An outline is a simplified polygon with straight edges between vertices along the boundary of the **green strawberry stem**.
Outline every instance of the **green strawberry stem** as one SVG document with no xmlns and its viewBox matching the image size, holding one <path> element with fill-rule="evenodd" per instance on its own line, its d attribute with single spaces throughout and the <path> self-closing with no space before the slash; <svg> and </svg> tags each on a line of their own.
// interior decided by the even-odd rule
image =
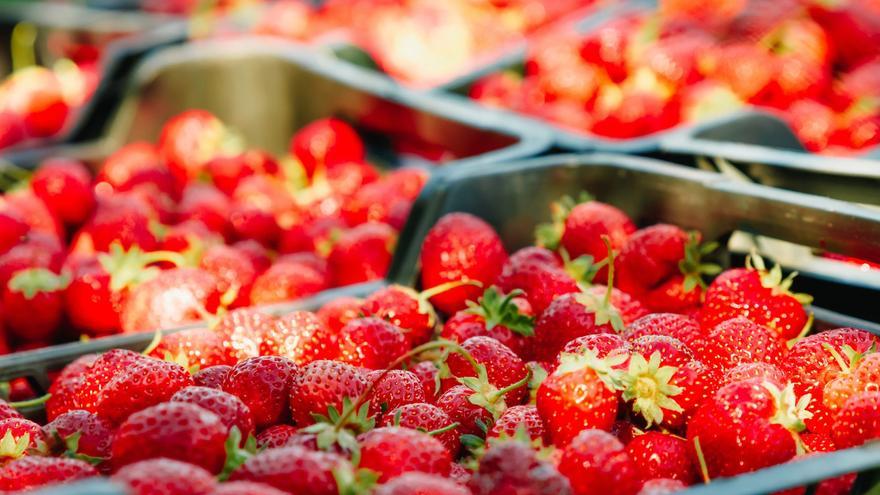
<svg viewBox="0 0 880 495">
<path fill-rule="evenodd" d="M 21 70 L 28 67 L 36 65 L 35 49 L 35 45 L 37 37 L 37 29 L 35 25 L 29 22 L 19 22 L 13 29 L 10 42 L 11 46 L 11 55 L 13 72 Z"/>
<path fill-rule="evenodd" d="M 469 286 L 482 287 L 482 282 L 475 280 L 460 280 L 456 281 L 453 281 L 440 284 L 424 290 L 418 294 L 420 299 L 427 300 L 435 296 L 453 289 L 464 286 Z"/>
<path fill-rule="evenodd" d="M 159 345 L 163 337 L 162 329 L 158 328 L 154 331 L 153 337 L 141 354 L 146 356 L 152 353 Z"/>
<path fill-rule="evenodd" d="M 428 435 L 433 436 L 439 435 L 446 432 L 450 431 L 458 427 L 461 424 L 457 422 L 454 422 L 449 425 L 438 429 L 426 432 Z M 399 418 L 397 418 L 397 424 L 399 427 Z"/>
<path fill-rule="evenodd" d="M 695 452 L 696 453 L 700 469 L 700 473 L 704 484 L 709 484 L 711 481 L 708 471 L 707 465 L 704 454 L 701 447 L 698 435 L 693 441 Z"/>
<path fill-rule="evenodd" d="M 531 371 L 527 370 L 526 376 L 520 380 L 501 389 L 499 389 L 489 396 L 490 401 L 494 403 L 503 398 L 506 393 L 524 386 L 528 384 L 531 378 Z"/>
<path fill-rule="evenodd" d="M 23 401 L 11 402 L 8 404 L 12 407 L 16 409 L 21 409 L 41 405 L 46 403 L 52 394 L 47 393 L 39 397 Z"/>
<path fill-rule="evenodd" d="M 611 246 L 610 240 L 607 235 L 603 235 L 602 240 L 605 245 L 607 250 L 608 274 L 608 279 L 603 304 L 606 308 L 611 306 L 611 297 L 613 288 L 614 276 L 614 252 Z"/>
</svg>

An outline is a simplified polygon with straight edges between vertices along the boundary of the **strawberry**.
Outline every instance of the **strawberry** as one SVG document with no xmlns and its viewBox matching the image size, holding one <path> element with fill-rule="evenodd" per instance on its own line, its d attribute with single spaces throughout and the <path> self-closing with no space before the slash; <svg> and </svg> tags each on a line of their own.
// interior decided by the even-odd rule
<svg viewBox="0 0 880 495">
<path fill-rule="evenodd" d="M 255 305 L 263 305 L 294 300 L 312 295 L 328 288 L 329 284 L 326 274 L 305 263 L 292 261 L 290 262 L 277 262 L 254 281 L 250 296 L 251 303 Z"/>
<path fill-rule="evenodd" d="M 618 408 L 619 392 L 615 389 L 611 368 L 624 362 L 628 356 L 624 355 L 616 355 L 600 360 L 593 351 L 588 350 L 581 354 L 563 354 L 556 370 L 545 379 L 537 390 L 537 408 L 555 444 L 565 446 L 583 430 L 593 428 L 609 430 L 614 422 Z"/>
<path fill-rule="evenodd" d="M 546 434 L 545 428 L 537 408 L 533 405 L 517 405 L 509 408 L 504 411 L 488 432 L 487 437 L 491 444 L 491 439 L 506 437 L 512 438 L 516 436 L 519 430 L 522 430 L 530 440 L 534 440 L 545 441 L 550 436 Z"/>
<path fill-rule="evenodd" d="M 217 278 L 219 291 L 224 294 L 231 290 L 235 290 L 236 298 L 229 306 L 235 308 L 250 305 L 250 294 L 254 283 L 258 276 L 257 268 L 249 256 L 239 249 L 225 245 L 219 244 L 208 247 L 204 253 L 199 263 L 199 267 Z"/>
<path fill-rule="evenodd" d="M 213 365 L 199 370 L 198 372 L 193 375 L 194 386 L 206 387 L 220 390 L 226 377 L 232 369 L 232 367 L 227 365 Z"/>
<path fill-rule="evenodd" d="M 157 145 L 159 153 L 173 174 L 178 184 L 184 184 L 197 178 L 204 169 L 208 161 L 218 155 L 227 148 L 231 148 L 231 138 L 229 132 L 218 118 L 204 110 L 188 110 L 167 121 L 163 127 Z"/>
<path fill-rule="evenodd" d="M 230 216 L 232 211 L 232 205 L 227 196 L 211 185 L 194 183 L 187 186 L 183 191 L 183 195 L 178 205 L 178 214 L 181 221 L 195 220 L 200 222 L 211 231 L 225 236 L 228 232 Z"/>
<path fill-rule="evenodd" d="M 299 222 L 282 230 L 278 243 L 278 249 L 280 253 L 314 252 L 326 255 L 332 248 L 334 242 L 348 226 L 342 219 L 334 216 L 324 216 L 318 218 Z"/>
<path fill-rule="evenodd" d="M 637 436 L 626 445 L 626 450 L 643 480 L 659 478 L 679 480 L 686 484 L 690 484 L 696 481 L 696 473 L 692 465 L 688 443 L 684 438 L 653 431 L 649 431 L 642 435 Z"/>
<path fill-rule="evenodd" d="M 522 290 L 526 298 L 536 315 L 540 315 L 557 296 L 568 293 L 576 293 L 580 291 L 575 278 L 564 270 L 561 262 L 548 249 L 537 247 L 522 248 L 512 255 L 504 265 L 496 283 L 502 292 L 509 293 L 517 289 Z"/>
<path fill-rule="evenodd" d="M 425 343 L 432 335 L 436 321 L 436 314 L 428 301 L 430 291 L 419 293 L 407 287 L 395 284 L 381 289 L 374 292 L 365 299 L 361 305 L 360 312 L 365 316 L 372 316 L 383 319 L 395 325 L 404 331 L 409 345 L 414 346 Z"/>
<path fill-rule="evenodd" d="M 319 359 L 332 359 L 338 357 L 338 350 L 337 337 L 316 314 L 306 311 L 296 311 L 276 319 L 273 325 L 262 334 L 263 339 L 260 346 L 261 355 L 277 355 L 286 357 L 300 366 Z"/>
<path fill-rule="evenodd" d="M 432 495 L 469 495 L 472 493 L 468 489 L 453 481 L 442 476 L 433 475 L 417 472 L 408 472 L 376 488 L 375 495 L 411 495 L 415 494 Z"/>
<path fill-rule="evenodd" d="M 498 235 L 490 225 L 476 217 L 465 213 L 450 213 L 441 218 L 428 233 L 423 241 L 420 259 L 422 268 L 421 281 L 423 287 L 428 289 L 447 282 L 464 281 L 478 282 L 486 286 L 492 283 L 499 274 L 508 256 Z M 477 300 L 481 290 L 474 286 L 462 286 L 444 292 L 431 298 L 431 303 L 442 312 L 450 315 L 465 308 L 467 300 Z"/>
<path fill-rule="evenodd" d="M 194 404 L 179 402 L 168 402 L 145 409 L 132 415 L 121 424 L 114 437 L 112 448 L 112 461 L 116 469 L 143 460 L 158 457 L 165 457 L 194 464 L 214 473 L 218 473 L 223 466 L 226 454 L 225 449 L 227 429 L 222 420 L 215 414 Z"/>
<path fill-rule="evenodd" d="M 449 474 L 451 457 L 446 447 L 438 440 L 425 433 L 407 428 L 389 426 L 375 429 L 360 435 L 358 440 L 361 446 L 361 456 L 360 467 L 372 470 L 379 474 L 379 482 L 385 482 L 408 472 L 421 472 L 445 476 Z"/>
<path fill-rule="evenodd" d="M 368 373 L 366 379 L 372 383 L 372 392 L 369 397 L 370 404 L 369 414 L 375 417 L 377 422 L 382 420 L 386 413 L 392 410 L 408 404 L 425 403 L 424 390 L 418 377 L 409 371 L 401 370 L 393 370 L 383 371 L 378 370 Z"/>
<path fill-rule="evenodd" d="M 466 385 L 456 385 L 442 393 L 436 402 L 436 406 L 443 410 L 450 418 L 454 422 L 458 423 L 458 430 L 463 434 L 468 434 L 480 436 L 484 436 L 487 428 L 493 421 L 493 413 L 486 408 L 473 402 L 471 398 L 488 402 L 482 396 Z M 489 403 L 490 408 L 495 409 L 498 403 Z"/>
<path fill-rule="evenodd" d="M 110 450 L 113 433 L 113 425 L 108 421 L 92 413 L 81 410 L 73 410 L 60 415 L 42 427 L 43 432 L 54 452 L 77 456 L 85 456 L 89 458 L 108 459 L 110 454 Z"/>
<path fill-rule="evenodd" d="M 509 493 L 570 495 L 573 493 L 569 482 L 552 464 L 540 459 L 530 447 L 516 441 L 505 441 L 492 445 L 480 460 L 478 469 L 467 484 L 474 495 L 501 495 Z"/>
<path fill-rule="evenodd" d="M 70 282 L 70 277 L 63 275 L 58 275 L 44 268 L 34 268 L 17 272 L 8 282 L 3 293 L 2 301 L 5 308 L 5 322 L 8 332 L 25 341 L 39 341 L 53 337 L 61 324 L 64 303 L 63 291 Z"/>
<path fill-rule="evenodd" d="M 132 142 L 122 146 L 107 157 L 101 165 L 95 181 L 99 185 L 105 183 L 118 191 L 128 191 L 134 187 L 149 184 L 166 193 L 173 195 L 176 187 L 173 178 L 165 166 L 156 147 L 152 143 L 144 142 Z"/>
<path fill-rule="evenodd" d="M 437 397 L 439 390 L 437 386 L 439 382 L 439 371 L 437 365 L 431 361 L 424 361 L 413 364 L 408 370 L 413 372 L 419 379 L 422 384 L 425 394 L 426 402 L 434 403 Z"/>
<path fill-rule="evenodd" d="M 307 177 L 312 178 L 319 169 L 323 174 L 335 166 L 350 162 L 362 162 L 365 157 L 364 145 L 360 137 L 354 129 L 344 121 L 333 118 L 327 118 L 314 121 L 299 130 L 290 141 L 289 153 L 297 159 L 305 172 Z"/>
<path fill-rule="evenodd" d="M 727 270 L 714 280 L 705 294 L 705 302 L 700 315 L 701 324 L 704 329 L 711 329 L 723 321 L 740 316 L 747 318 L 758 324 L 769 328 L 784 339 L 792 339 L 801 333 L 808 320 L 804 305 L 810 303 L 811 297 L 789 292 L 794 274 L 784 279 L 779 265 L 768 271 L 760 257 L 753 255 L 747 260 L 747 268 Z"/>
<path fill-rule="evenodd" d="M 496 340 L 489 337 L 477 336 L 469 339 L 461 344 L 461 349 L 469 355 L 469 360 L 457 353 L 450 353 L 445 363 L 450 374 L 460 380 L 470 377 L 481 385 L 480 391 L 484 391 L 486 386 L 495 388 L 495 393 L 502 393 L 506 403 L 510 405 L 520 404 L 526 396 L 526 390 L 525 383 L 528 377 L 528 372 L 523 361 L 511 350 Z M 446 389 L 450 388 L 454 385 L 455 381 L 451 379 L 446 379 L 443 384 Z M 474 367 L 482 367 L 485 371 L 485 377 L 482 370 L 478 370 Z M 461 381 L 472 388 L 470 381 Z"/>
<path fill-rule="evenodd" d="M 245 404 L 252 414 L 255 425 L 258 429 L 284 421 L 289 416 L 288 399 L 292 385 L 299 375 L 300 371 L 294 362 L 286 358 L 278 356 L 261 356 L 248 358 L 235 365 L 227 376 L 222 386 L 223 391 L 236 396 Z"/>
<path fill-rule="evenodd" d="M 124 303 L 121 318 L 122 328 L 124 332 L 171 328 L 203 319 L 205 315 L 215 313 L 220 303 L 220 296 L 217 278 L 205 271 L 193 268 L 177 268 L 160 272 L 155 278 L 133 288 Z"/>
<path fill-rule="evenodd" d="M 14 407 L 4 400 L 0 399 L 0 420 L 10 418 L 23 418 L 22 414 L 17 411 Z"/>
<path fill-rule="evenodd" d="M 349 197 L 358 193 L 364 186 L 374 183 L 380 179 L 380 172 L 372 165 L 362 161 L 350 161 L 337 164 L 327 170 L 326 179 L 329 188 L 336 194 L 343 197 Z M 406 171 L 411 169 L 397 169 L 385 176 L 384 180 L 387 182 L 396 174 L 407 173 Z M 418 190 L 425 183 L 424 172 L 419 170 Z"/>
<path fill-rule="evenodd" d="M 519 355 L 524 351 L 528 337 L 534 335 L 534 318 L 529 314 L 520 310 L 517 301 L 526 307 L 527 311 L 531 312 L 531 307 L 525 299 L 515 299 L 523 292 L 517 291 L 502 297 L 497 288 L 493 286 L 487 289 L 477 303 L 468 302 L 470 307 L 466 310 L 458 312 L 446 321 L 441 332 L 441 338 L 461 343 L 472 337 L 479 336 L 484 336 L 493 338 L 512 350 Z"/>
<path fill-rule="evenodd" d="M 297 428 L 284 424 L 280 424 L 266 428 L 256 435 L 257 447 L 260 449 L 269 449 L 287 446 L 298 433 Z"/>
<path fill-rule="evenodd" d="M 788 383 L 789 379 L 785 372 L 775 365 L 763 362 L 746 362 L 737 365 L 727 371 L 724 375 L 721 382 L 722 386 L 730 383 L 748 380 L 754 378 L 760 378 L 777 385 L 782 386 Z"/>
<path fill-rule="evenodd" d="M 95 195 L 91 185 L 91 174 L 81 162 L 64 159 L 51 159 L 43 162 L 31 178 L 30 186 L 35 195 L 42 200 L 53 214 L 68 226 L 77 226 L 82 224 L 91 213 L 95 203 Z"/>
<path fill-rule="evenodd" d="M 628 325 L 622 334 L 627 340 L 632 341 L 646 335 L 664 335 L 677 339 L 689 347 L 697 345 L 701 338 L 701 329 L 699 323 L 694 319 L 688 316 L 672 313 L 652 313 L 637 319 Z"/>
<path fill-rule="evenodd" d="M 64 250 L 59 241 L 53 237 L 37 232 L 31 231 L 28 235 L 26 240 L 13 247 L 8 251 L 0 256 L 0 284 L 4 287 L 8 286 L 8 281 L 19 271 L 31 268 L 46 268 L 56 273 L 60 272 L 64 258 Z"/>
<path fill-rule="evenodd" d="M 288 227 L 299 219 L 302 213 L 300 208 L 281 179 L 266 175 L 253 175 L 240 181 L 234 192 L 232 199 L 233 203 L 244 206 L 251 206 L 268 212 L 274 215 L 278 224 L 282 228 Z"/>
<path fill-rule="evenodd" d="M 383 277 L 387 271 L 391 261 L 391 256 L 397 241 L 397 234 L 392 227 L 384 223 L 368 222 L 342 233 L 330 252 L 328 260 L 332 268 L 333 283 L 337 286 L 347 285 L 379 279 Z"/>
<path fill-rule="evenodd" d="M 82 386 L 82 382 L 86 373 L 98 358 L 98 354 L 85 354 L 64 367 L 49 388 L 49 398 L 46 402 L 46 414 L 49 422 L 60 414 L 76 408 L 79 401 L 77 394 Z M 19 417 L 22 415 L 11 415 L 6 407 L 2 407 L 0 418 L 11 417 Z"/>
<path fill-rule="evenodd" d="M 608 297 L 600 298 L 588 293 L 572 294 L 565 294 L 555 299 L 541 315 L 535 324 L 534 349 L 534 358 L 544 361 L 553 361 L 558 353 L 567 342 L 585 335 L 607 333 L 615 333 L 624 329 L 624 322 L 617 308 L 611 301 L 611 294 L 616 290 L 612 289 L 607 291 Z M 621 292 L 619 298 L 624 297 Z"/>
<path fill-rule="evenodd" d="M 583 59 L 604 69 L 613 82 L 619 82 L 625 79 L 628 74 L 626 55 L 632 35 L 639 29 L 643 21 L 635 16 L 624 16 L 610 22 L 604 23 L 588 36 L 583 39 L 580 49 L 580 54 Z"/>
<path fill-rule="evenodd" d="M 263 210 L 250 205 L 245 205 L 233 204 L 230 213 L 229 221 L 233 238 L 240 239 L 252 239 L 257 241 L 266 246 L 274 246 L 281 233 L 280 227 L 272 213 Z"/>
<path fill-rule="evenodd" d="M 158 458 L 138 462 L 124 466 L 112 476 L 112 480 L 126 486 L 132 495 L 160 495 L 182 493 L 193 495 L 207 495 L 216 486 L 216 481 L 213 475 L 199 466 L 165 458 Z"/>
<path fill-rule="evenodd" d="M 202 368 L 226 363 L 222 337 L 216 332 L 207 328 L 193 328 L 169 334 L 163 336 L 157 346 L 150 352 L 149 356 L 179 364 L 192 373 L 196 372 Z"/>
<path fill-rule="evenodd" d="M 81 234 L 88 235 L 96 251 L 108 251 L 111 245 L 117 242 L 125 249 L 137 246 L 144 250 L 150 251 L 158 248 L 158 242 L 156 236 L 150 228 L 152 218 L 149 205 L 142 199 L 131 194 L 116 194 L 103 197 L 99 197 L 94 214 L 82 229 Z"/>
<path fill-rule="evenodd" d="M 849 357 L 849 362 L 839 354 L 835 355 L 835 360 L 840 362 L 842 371 L 834 378 L 825 383 L 821 395 L 822 405 L 833 414 L 852 396 L 858 393 L 875 390 L 880 379 L 880 355 L 872 349 L 863 354 L 855 353 L 850 349 L 844 349 L 845 354 Z"/>
<path fill-rule="evenodd" d="M 20 215 L 15 210 L 10 208 L 0 212 L 0 253 L 6 253 L 10 249 L 21 241 L 30 228 L 22 219 Z"/>
<path fill-rule="evenodd" d="M 214 490 L 210 491 L 208 495 L 283 495 L 286 493 L 266 484 L 246 481 L 235 481 L 219 484 Z"/>
<path fill-rule="evenodd" d="M 468 94 L 469 98 L 476 100 L 482 104 L 492 107 L 513 107 L 522 88 L 523 76 L 512 71 L 502 71 L 490 74 L 476 81 L 470 88 Z"/>
<path fill-rule="evenodd" d="M 4 85 L 10 96 L 6 97 L 14 104 L 13 109 L 20 115 L 27 135 L 33 137 L 48 137 L 60 132 L 63 128 L 71 109 L 64 97 L 64 92 L 61 82 L 54 71 L 41 67 L 33 66 L 24 69 L 15 71 Z"/>
<path fill-rule="evenodd" d="M 313 414 L 325 414 L 331 405 L 341 411 L 345 399 L 352 399 L 360 396 L 368 386 L 367 378 L 361 370 L 351 365 L 336 361 L 318 360 L 304 366 L 295 377 L 291 386 L 289 396 L 290 408 L 294 422 L 302 427 L 314 423 Z"/>
<path fill-rule="evenodd" d="M 360 315 L 363 304 L 363 300 L 355 297 L 349 297 L 343 296 L 332 300 L 324 305 L 317 311 L 317 315 L 334 334 L 338 334 L 347 323 Z"/>
<path fill-rule="evenodd" d="M 0 471 L 0 489 L 18 492 L 28 492 L 51 485 L 66 483 L 99 475 L 96 469 L 82 460 L 50 457 L 25 457 L 6 464 Z"/>
<path fill-rule="evenodd" d="M 449 429 L 455 423 L 446 412 L 434 405 L 425 403 L 408 403 L 390 410 L 384 415 L 383 426 L 398 426 L 427 432 L 444 444 L 453 458 L 457 456 L 461 446 L 458 429 L 454 427 Z"/>
<path fill-rule="evenodd" d="M 344 326 L 339 335 L 339 344 L 340 360 L 355 366 L 371 369 L 383 369 L 410 349 L 409 344 L 403 331 L 393 324 L 375 317 L 367 317 L 352 320 Z"/>
<path fill-rule="evenodd" d="M 632 351 L 632 345 L 617 334 L 604 333 L 587 335 L 573 339 L 564 346 L 556 358 L 556 364 L 561 363 L 562 358 L 566 353 L 573 354 L 581 354 L 585 351 L 591 351 L 595 353 L 598 358 L 603 358 L 613 355 L 624 355 L 628 356 Z"/>
<path fill-rule="evenodd" d="M 214 330 L 222 340 L 225 350 L 227 364 L 233 365 L 245 359 L 259 356 L 264 337 L 272 330 L 275 324 L 275 317 L 252 308 L 241 308 L 229 312 L 221 317 Z"/>
<path fill-rule="evenodd" d="M 720 389 L 700 407 L 688 425 L 687 432 L 688 442 L 693 445 L 701 465 L 705 465 L 705 475 L 712 477 L 731 476 L 778 464 L 794 457 L 797 450 L 796 434 L 805 428 L 803 420 L 811 414 L 805 410 L 809 400 L 808 396 L 797 399 L 790 384 L 781 390 L 773 384 L 758 378 L 726 385 Z"/>
<path fill-rule="evenodd" d="M 339 470 L 351 468 L 345 459 L 333 453 L 317 452 L 294 446 L 266 450 L 250 458 L 230 475 L 230 481 L 252 481 L 266 484 L 290 494 L 317 495 L 335 495 L 339 493 L 333 473 Z"/>
<path fill-rule="evenodd" d="M 198 386 L 191 386 L 180 390 L 171 397 L 170 402 L 176 402 L 194 404 L 217 415 L 228 431 L 237 426 L 244 442 L 254 431 L 254 421 L 249 409 L 238 397 L 221 390 Z"/>
<path fill-rule="evenodd" d="M 704 337 L 693 350 L 697 357 L 705 364 L 716 371 L 722 373 L 741 363 L 748 362 L 763 362 L 775 365 L 781 365 L 784 358 L 788 351 L 785 344 L 773 330 L 755 323 L 744 317 L 737 317 L 721 323 L 707 331 Z"/>
<path fill-rule="evenodd" d="M 63 226 L 60 221 L 44 202 L 31 191 L 26 189 L 20 189 L 8 193 L 3 196 L 4 203 L 10 208 L 16 211 L 33 232 L 39 232 L 59 240 L 64 239 L 64 233 Z"/>
<path fill-rule="evenodd" d="M 832 429 L 832 434 L 835 445 L 841 448 L 855 447 L 873 439 L 880 438 L 880 424 L 876 412 L 880 402 L 880 393 L 872 391 L 855 394 L 849 398 L 841 408 L 835 419 Z"/>
<path fill-rule="evenodd" d="M 0 458 L 6 460 L 15 459 L 32 454 L 32 453 L 39 454 L 45 450 L 47 440 L 42 430 L 38 424 L 26 419 L 17 417 L 6 418 L 0 421 Z"/>
<path fill-rule="evenodd" d="M 363 186 L 350 196 L 343 200 L 341 214 L 343 219 L 350 225 L 357 225 L 369 222 L 385 223 L 398 230 L 403 228 L 415 198 L 427 179 L 427 175 L 424 170 L 409 168 L 402 168 L 395 171 L 378 181 Z"/>
<path fill-rule="evenodd" d="M 603 494 L 635 494 L 639 488 L 638 473 L 636 465 L 629 456 L 624 446 L 610 434 L 596 429 L 586 429 L 575 436 L 565 448 L 559 463 L 559 471 L 569 479 L 574 493 L 578 495 Z"/>
<path fill-rule="evenodd" d="M 249 150 L 237 155 L 220 155 L 213 158 L 205 164 L 205 169 L 216 187 L 230 197 L 241 180 L 252 175 L 261 174 L 276 175 L 279 171 L 279 166 L 276 160 L 266 152 L 258 150 Z"/>
<path fill-rule="evenodd" d="M 167 401 L 174 393 L 183 388 L 192 385 L 192 377 L 181 365 L 139 355 L 127 364 L 121 361 L 109 366 L 106 371 L 114 371 L 100 390 L 95 399 L 95 413 L 115 424 L 119 424 L 132 414 L 154 405 Z M 90 371 L 97 374 L 99 367 L 97 360 Z M 97 379 L 104 378 L 98 374 Z M 125 366 L 117 369 L 116 366 Z"/>
</svg>

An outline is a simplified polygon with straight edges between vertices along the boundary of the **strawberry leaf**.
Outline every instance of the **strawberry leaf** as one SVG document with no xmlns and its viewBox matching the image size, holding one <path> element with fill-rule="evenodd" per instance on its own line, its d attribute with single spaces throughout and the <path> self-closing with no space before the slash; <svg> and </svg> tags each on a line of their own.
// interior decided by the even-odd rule
<svg viewBox="0 0 880 495">
<path fill-rule="evenodd" d="M 497 326 L 503 326 L 516 333 L 523 336 L 534 336 L 534 318 L 530 316 L 520 313 L 519 309 L 513 301 L 517 297 L 522 295 L 523 291 L 516 289 L 503 297 L 497 287 L 491 285 L 484 293 L 477 304 L 469 301 L 469 307 L 466 312 L 482 317 L 487 329 L 491 330 Z"/>
</svg>

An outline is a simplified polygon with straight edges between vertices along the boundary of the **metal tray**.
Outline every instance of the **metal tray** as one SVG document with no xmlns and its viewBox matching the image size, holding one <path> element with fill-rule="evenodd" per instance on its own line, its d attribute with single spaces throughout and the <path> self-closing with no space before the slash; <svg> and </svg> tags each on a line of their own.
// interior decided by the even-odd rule
<svg viewBox="0 0 880 495">
<path fill-rule="evenodd" d="M 2 153 L 44 145 L 51 142 L 74 142 L 92 138 L 93 124 L 84 117 L 89 114 L 101 115 L 118 103 L 127 82 L 127 77 L 135 63 L 153 50 L 185 41 L 187 37 L 187 26 L 185 22 L 164 16 L 122 12 L 113 12 L 66 4 L 49 5 L 44 3 L 16 1 L 0 2 L 0 77 L 5 77 L 11 71 L 10 36 L 13 28 L 20 22 L 30 22 L 38 29 L 35 50 L 38 63 L 50 65 L 56 61 L 59 56 L 49 47 L 59 39 L 68 39 L 92 43 L 102 47 L 101 71 L 97 88 L 87 104 L 72 117 L 60 135 L 44 140 L 25 142 Z"/>
</svg>

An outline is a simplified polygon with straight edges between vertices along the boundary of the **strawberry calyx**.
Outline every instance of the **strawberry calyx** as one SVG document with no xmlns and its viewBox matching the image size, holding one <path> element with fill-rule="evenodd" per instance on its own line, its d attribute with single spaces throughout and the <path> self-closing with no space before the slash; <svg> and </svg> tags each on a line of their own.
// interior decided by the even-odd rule
<svg viewBox="0 0 880 495">
<path fill-rule="evenodd" d="M 71 278 L 68 273 L 57 274 L 45 268 L 31 268 L 16 272 L 14 276 L 9 280 L 8 285 L 9 289 L 23 294 L 26 299 L 31 300 L 39 293 L 43 293 L 56 292 L 64 289 L 69 285 Z"/>
<path fill-rule="evenodd" d="M 799 274 L 796 271 L 792 272 L 786 277 L 783 278 L 782 267 L 776 263 L 772 269 L 767 270 L 766 265 L 762 257 L 754 250 L 750 254 L 746 259 L 746 266 L 748 270 L 757 271 L 759 275 L 762 287 L 771 290 L 773 295 L 790 295 L 803 305 L 810 304 L 813 300 L 811 295 L 803 293 L 793 293 L 790 291 L 794 278 Z"/>
<path fill-rule="evenodd" d="M 515 298 L 525 293 L 521 289 L 516 289 L 503 296 L 496 286 L 490 286 L 476 304 L 472 301 L 467 302 L 468 306 L 467 313 L 477 315 L 483 318 L 487 329 L 491 330 L 497 326 L 503 326 L 517 334 L 528 337 L 534 335 L 534 317 L 520 313 L 518 306 L 513 302 Z"/>
<path fill-rule="evenodd" d="M 226 458 L 223 468 L 218 476 L 219 481 L 226 481 L 233 472 L 258 452 L 256 439 L 253 435 L 249 435 L 242 446 L 242 434 L 240 430 L 237 426 L 233 426 L 230 430 L 225 444 Z"/>
<path fill-rule="evenodd" d="M 567 250 L 560 247 L 559 252 L 563 262 L 563 270 L 571 276 L 579 284 L 589 286 L 600 270 L 608 263 L 607 259 L 597 262 L 592 255 L 583 255 L 571 260 Z"/>
<path fill-rule="evenodd" d="M 840 369 L 841 374 L 850 374 L 856 369 L 861 361 L 867 356 L 876 352 L 876 343 L 873 343 L 870 348 L 862 352 L 857 351 L 848 345 L 842 345 L 840 352 L 826 342 L 821 345 L 832 357 Z"/>
<path fill-rule="evenodd" d="M 475 369 L 477 376 L 473 377 L 459 377 L 458 381 L 474 392 L 468 399 L 471 404 L 481 407 L 486 410 L 497 420 L 508 407 L 504 399 L 506 393 L 521 387 L 526 386 L 530 378 L 530 373 L 520 380 L 503 388 L 499 389 L 489 381 L 486 368 L 483 364 L 478 364 Z"/>
<path fill-rule="evenodd" d="M 17 438 L 10 430 L 7 430 L 4 435 L 0 439 L 0 458 L 7 458 L 16 459 L 22 457 L 28 449 L 30 442 L 30 433 L 25 433 Z"/>
<path fill-rule="evenodd" d="M 335 467 L 331 471 L 339 491 L 339 495 L 367 495 L 372 493 L 379 480 L 379 474 L 369 469 L 363 468 L 357 468 L 347 463 L 342 463 Z"/>
<path fill-rule="evenodd" d="M 614 331 L 619 333 L 623 331 L 625 326 L 620 312 L 611 302 L 615 270 L 614 269 L 614 252 L 611 246 L 609 236 L 602 236 L 603 243 L 605 244 L 608 254 L 606 259 L 608 268 L 608 277 L 606 289 L 604 297 L 601 301 L 591 294 L 586 292 L 582 292 L 574 296 L 578 302 L 594 313 L 594 320 L 596 325 L 604 325 L 610 323 Z"/>
<path fill-rule="evenodd" d="M 348 398 L 344 398 L 341 411 L 332 405 L 328 409 L 326 415 L 312 413 L 316 423 L 307 427 L 303 431 L 307 433 L 315 434 L 318 447 L 322 450 L 328 450 L 336 444 L 340 447 L 351 454 L 353 459 L 358 459 L 360 448 L 356 438 L 360 434 L 375 428 L 375 419 L 369 415 L 369 400 L 361 402 Z"/>
<path fill-rule="evenodd" d="M 181 351 L 173 355 L 170 351 L 165 351 L 163 355 L 163 360 L 172 363 L 177 364 L 184 368 L 192 375 L 196 374 L 200 369 L 200 364 L 197 363 L 193 364 L 190 360 L 185 351 Z"/>
<path fill-rule="evenodd" d="M 635 353 L 631 356 L 627 372 L 620 375 L 620 384 L 623 390 L 623 401 L 633 401 L 632 406 L 633 411 L 645 418 L 648 427 L 663 422 L 664 411 L 684 412 L 682 408 L 672 397 L 681 393 L 684 389 L 670 383 L 678 368 L 673 366 L 661 366 L 661 355 L 659 351 L 655 351 L 647 361 L 641 353 Z"/>
<path fill-rule="evenodd" d="M 553 373 L 565 374 L 580 371 L 584 369 L 591 369 L 605 385 L 609 390 L 616 391 L 621 390 L 621 372 L 615 368 L 626 362 L 630 357 L 626 354 L 613 354 L 603 358 L 599 358 L 597 352 L 592 349 L 585 349 L 578 353 L 560 353 L 560 364 Z"/>
<path fill-rule="evenodd" d="M 813 414 L 807 410 L 811 400 L 811 394 L 805 394 L 799 398 L 795 394 L 794 389 L 794 385 L 790 383 L 780 390 L 777 386 L 768 381 L 763 381 L 762 386 L 770 393 L 775 405 L 775 413 L 770 419 L 771 423 L 783 426 L 794 434 L 797 434 L 806 429 L 805 420 L 812 418 Z"/>
<path fill-rule="evenodd" d="M 531 376 L 528 386 L 530 393 L 530 403 L 534 404 L 537 399 L 537 392 L 541 385 L 549 375 L 549 374 L 543 365 L 535 363 L 535 366 L 530 366 Z"/>
<path fill-rule="evenodd" d="M 531 438 L 528 433 L 524 425 L 519 424 L 512 435 L 504 431 L 500 432 L 497 436 L 482 438 L 476 435 L 470 434 L 465 434 L 461 436 L 461 443 L 469 452 L 469 458 L 463 462 L 464 466 L 472 471 L 476 471 L 479 466 L 479 462 L 490 448 L 510 442 L 514 442 L 522 444 L 530 448 L 535 452 L 536 458 L 545 461 L 549 461 L 554 458 L 556 450 L 554 446 L 545 445 L 541 438 Z"/>
<path fill-rule="evenodd" d="M 720 273 L 722 269 L 720 265 L 709 263 L 703 263 L 702 258 L 714 252 L 720 245 L 716 242 L 712 242 L 701 244 L 699 232 L 694 231 L 688 232 L 688 240 L 685 245 L 684 254 L 684 258 L 679 261 L 679 269 L 684 276 L 683 288 L 686 292 L 690 292 L 699 286 L 703 289 L 707 289 L 707 285 L 703 278 L 703 275 L 714 276 Z"/>
<path fill-rule="evenodd" d="M 560 244 L 564 231 L 566 219 L 573 208 L 579 204 L 591 201 L 593 197 L 585 192 L 581 192 L 576 200 L 569 196 L 564 196 L 557 201 L 551 204 L 551 221 L 546 223 L 542 223 L 537 226 L 535 230 L 536 245 L 552 250 L 557 250 Z"/>
<path fill-rule="evenodd" d="M 109 273 L 111 278 L 110 287 L 111 291 L 118 292 L 130 288 L 150 280 L 159 274 L 160 268 L 151 265 L 160 262 L 168 262 L 178 266 L 187 266 L 188 262 L 183 254 L 172 251 L 159 251 L 145 252 L 138 246 L 133 246 L 127 250 L 118 242 L 114 242 L 109 248 L 109 252 L 100 254 L 98 260 L 102 267 Z"/>
<path fill-rule="evenodd" d="M 79 444 L 82 434 L 83 433 L 78 431 L 64 438 L 61 437 L 56 430 L 55 434 L 55 438 L 58 443 L 65 446 L 63 457 L 81 460 L 90 464 L 96 466 L 106 461 L 108 458 L 94 456 L 90 456 L 85 454 L 79 453 Z"/>
</svg>

